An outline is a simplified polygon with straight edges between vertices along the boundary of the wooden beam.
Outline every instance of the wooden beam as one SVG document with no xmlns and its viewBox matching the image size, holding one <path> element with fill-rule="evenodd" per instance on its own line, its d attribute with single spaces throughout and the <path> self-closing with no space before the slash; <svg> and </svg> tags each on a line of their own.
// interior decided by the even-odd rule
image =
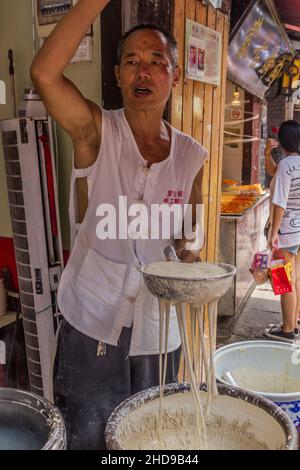
<svg viewBox="0 0 300 470">
<path fill-rule="evenodd" d="M 116 82 L 114 74 L 114 67 L 117 62 L 117 49 L 119 41 L 122 35 L 122 17 L 121 2 L 110 2 L 101 14 L 101 63 L 102 85 L 102 104 L 105 109 L 117 109 L 122 107 L 123 103 L 121 94 Z M 113 19 L 113 28 L 112 29 L 112 17 Z"/>
<path fill-rule="evenodd" d="M 219 11 L 229 16 L 230 14 L 231 9 L 232 5 L 232 0 L 223 0 L 222 5 L 222 6 Z"/>
<path fill-rule="evenodd" d="M 220 241 L 220 225 L 221 203 L 222 179 L 223 160 L 224 148 L 224 132 L 225 110 L 226 95 L 227 75 L 227 61 L 229 38 L 229 19 L 226 15 L 223 18 L 223 42 L 222 65 L 222 73 L 221 96 L 221 100 L 220 105 L 221 109 L 219 126 L 220 130 L 219 135 L 219 164 L 218 181 L 217 208 L 216 231 L 216 237 L 215 244 L 216 248 L 215 261 L 219 263 Z"/>
<path fill-rule="evenodd" d="M 202 144 L 203 138 L 203 125 L 204 103 L 204 83 L 198 81 L 194 81 L 193 84 L 194 89 L 193 108 L 193 126 L 192 135 L 198 142 Z M 207 9 L 201 2 L 197 1 L 196 6 L 195 21 L 201 24 L 206 25 L 207 19 Z"/>
<path fill-rule="evenodd" d="M 184 65 L 185 37 L 185 0 L 174 0 L 174 8 L 173 12 L 174 18 L 173 29 L 173 33 L 178 43 L 179 61 L 178 65 L 182 68 L 182 74 L 179 81 L 177 87 L 173 91 L 172 95 L 171 112 L 171 121 L 173 126 L 182 131 L 183 109 L 183 87 Z"/>
<path fill-rule="evenodd" d="M 131 0 L 130 3 L 131 5 L 135 3 L 137 4 L 137 23 L 153 23 L 158 26 L 167 31 L 171 30 L 173 7 L 173 0 L 159 0 L 159 2 L 151 0 Z"/>
<path fill-rule="evenodd" d="M 183 117 L 182 128 L 183 132 L 188 133 L 186 134 L 192 135 L 193 123 L 193 111 L 192 113 L 193 107 L 193 80 L 185 78 L 183 81 Z M 195 17 L 196 9 L 195 0 L 186 0 L 185 11 L 185 15 L 186 19 L 190 19 L 194 21 Z"/>
</svg>

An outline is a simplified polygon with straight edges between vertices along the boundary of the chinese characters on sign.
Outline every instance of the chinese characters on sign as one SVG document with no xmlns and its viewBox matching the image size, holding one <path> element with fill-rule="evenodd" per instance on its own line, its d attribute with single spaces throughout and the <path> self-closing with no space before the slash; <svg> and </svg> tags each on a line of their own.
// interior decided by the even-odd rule
<svg viewBox="0 0 300 470">
<path fill-rule="evenodd" d="M 245 39 L 236 56 L 237 59 L 242 58 L 246 58 L 248 54 L 248 50 L 254 38 L 258 36 L 262 27 L 264 21 L 263 18 L 259 18 L 261 19 L 257 20 L 246 34 Z"/>
<path fill-rule="evenodd" d="M 281 76 L 284 69 L 293 58 L 294 50 L 292 45 L 273 8 L 268 0 L 258 0 L 249 7 L 249 11 L 245 13 L 242 22 L 236 26 L 233 32 L 229 46 L 228 59 L 228 76 L 230 80 L 238 84 L 252 94 L 263 99 L 268 88 Z"/>
<path fill-rule="evenodd" d="M 264 18 L 261 18 L 256 20 L 248 32 L 242 45 L 236 55 L 236 59 L 247 58 L 249 49 L 253 44 L 253 59 L 250 68 L 256 71 L 257 74 L 266 86 L 270 86 L 281 74 L 283 70 L 289 63 L 292 60 L 293 56 L 289 54 L 283 54 L 279 57 L 280 45 L 276 44 L 271 51 L 270 44 L 272 45 L 273 33 L 267 35 L 263 44 L 256 47 L 254 47 L 255 42 L 255 38 L 259 36 L 264 23 Z M 263 62 L 264 52 L 271 53 L 265 62 Z"/>
<path fill-rule="evenodd" d="M 178 191 L 168 190 L 167 193 L 166 197 L 164 198 L 163 203 L 171 205 L 174 204 L 182 204 L 183 202 L 183 191 Z"/>
<path fill-rule="evenodd" d="M 186 77 L 203 82 L 219 86 L 221 77 L 222 38 L 221 33 L 190 20 L 186 20 L 186 62 L 185 71 Z"/>
</svg>

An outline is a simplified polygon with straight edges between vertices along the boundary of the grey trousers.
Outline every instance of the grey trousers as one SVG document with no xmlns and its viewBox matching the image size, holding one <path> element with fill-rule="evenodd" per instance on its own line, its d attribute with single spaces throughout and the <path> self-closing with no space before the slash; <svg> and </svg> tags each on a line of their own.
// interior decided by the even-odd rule
<svg viewBox="0 0 300 470">
<path fill-rule="evenodd" d="M 56 405 L 60 410 L 66 423 L 68 445 L 68 449 L 95 450 L 101 450 L 105 449 L 104 433 L 107 420 L 116 406 L 132 395 L 142 390 L 159 384 L 159 355 L 136 356 L 128 357 L 131 334 L 131 328 L 124 328 L 120 337 L 119 346 L 106 345 L 105 355 L 97 356 L 97 350 L 98 342 L 76 330 L 63 319 L 59 335 L 54 368 L 54 400 Z M 179 368 L 180 356 L 180 348 L 174 352 L 168 354 L 168 362 L 166 383 L 176 382 Z"/>
</svg>

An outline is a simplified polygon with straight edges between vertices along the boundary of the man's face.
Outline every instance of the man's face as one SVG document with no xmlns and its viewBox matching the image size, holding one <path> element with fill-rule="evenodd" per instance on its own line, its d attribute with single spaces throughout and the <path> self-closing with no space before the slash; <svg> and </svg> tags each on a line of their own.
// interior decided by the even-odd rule
<svg viewBox="0 0 300 470">
<path fill-rule="evenodd" d="M 180 76 L 180 68 L 172 65 L 170 52 L 167 40 L 160 32 L 147 29 L 135 31 L 127 38 L 124 45 L 120 66 L 116 66 L 115 71 L 118 83 L 121 88 L 125 106 L 138 110 L 163 110 L 172 90 L 172 87 L 176 85 Z"/>
</svg>

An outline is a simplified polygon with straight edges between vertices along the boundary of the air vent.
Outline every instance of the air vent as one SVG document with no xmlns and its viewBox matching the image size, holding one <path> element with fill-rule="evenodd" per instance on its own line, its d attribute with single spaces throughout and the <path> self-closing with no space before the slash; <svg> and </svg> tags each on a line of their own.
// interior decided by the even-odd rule
<svg viewBox="0 0 300 470">
<path fill-rule="evenodd" d="M 21 191 L 23 190 L 23 186 L 21 177 L 17 176 L 7 176 L 7 184 L 8 190 L 13 191 Z"/>
<path fill-rule="evenodd" d="M 30 320 L 27 318 L 23 318 L 24 326 L 25 329 L 28 333 L 37 335 L 37 331 L 36 322 L 34 320 Z"/>
<path fill-rule="evenodd" d="M 31 321 L 36 321 L 36 315 L 35 310 L 25 305 L 22 308 L 22 312 L 25 316 L 26 320 Z"/>
<path fill-rule="evenodd" d="M 21 174 L 20 166 L 18 162 L 16 162 L 6 161 L 6 170 L 7 176 L 20 176 Z"/>
<path fill-rule="evenodd" d="M 24 203 L 23 194 L 20 192 L 9 191 L 8 194 L 9 201 L 10 205 L 17 206 L 24 206 Z"/>
<path fill-rule="evenodd" d="M 10 209 L 11 215 L 13 219 L 22 221 L 23 219 L 25 222 L 25 211 L 23 207 L 13 206 Z"/>
<path fill-rule="evenodd" d="M 26 266 L 21 263 L 18 263 L 18 273 L 20 277 L 30 279 L 31 277 L 31 271 L 29 266 Z"/>
<path fill-rule="evenodd" d="M 19 118 L 0 122 L 7 182 L 8 194 L 15 253 L 19 282 L 21 304 L 29 377 L 32 391 L 52 400 L 51 371 L 55 345 L 55 333 L 59 314 L 55 305 L 55 298 L 57 290 L 57 285 L 49 282 L 54 268 L 59 280 L 63 264 L 62 248 L 57 201 L 57 195 L 55 161 L 53 153 L 52 125 L 50 119 L 40 119 L 33 117 Z M 54 231 L 51 224 L 55 218 L 57 222 Z M 49 180 L 53 186 L 48 188 Z"/>
<path fill-rule="evenodd" d="M 25 293 L 28 293 L 33 294 L 33 289 L 32 282 L 31 280 L 27 280 L 20 278 L 19 283 L 20 290 Z"/>
<path fill-rule="evenodd" d="M 10 161 L 14 161 L 19 160 L 19 155 L 18 148 L 17 146 L 13 146 L 11 147 L 7 146 L 3 148 L 3 151 L 5 160 Z"/>
<path fill-rule="evenodd" d="M 25 306 L 34 308 L 35 307 L 34 300 L 34 296 L 29 294 L 27 294 L 21 291 L 20 294 L 21 300 L 22 302 Z"/>
<path fill-rule="evenodd" d="M 41 376 L 42 375 L 41 366 L 40 368 L 40 363 L 30 360 L 28 363 L 30 373 Z M 29 344 L 30 339 L 31 338 L 27 335 L 25 339 Z"/>
<path fill-rule="evenodd" d="M 2 138 L 3 146 L 10 145 L 16 145 L 18 144 L 17 133 L 14 129 L 13 131 L 6 131 L 2 132 Z"/>
<path fill-rule="evenodd" d="M 25 336 L 26 344 L 27 344 L 32 348 L 39 349 L 38 335 L 33 335 L 26 331 L 25 332 Z"/>
<path fill-rule="evenodd" d="M 15 248 L 15 252 L 17 264 L 18 263 L 24 264 L 30 266 L 30 261 L 29 252 L 24 250 L 25 251 L 18 249 Z"/>
<path fill-rule="evenodd" d="M 27 238 L 22 236 L 15 235 L 14 238 L 15 247 L 20 249 L 28 251 L 28 245 Z"/>
<path fill-rule="evenodd" d="M 14 234 L 18 235 L 22 235 L 26 236 L 27 235 L 27 231 L 26 224 L 25 222 L 21 222 L 12 218 L 12 229 Z"/>
</svg>

